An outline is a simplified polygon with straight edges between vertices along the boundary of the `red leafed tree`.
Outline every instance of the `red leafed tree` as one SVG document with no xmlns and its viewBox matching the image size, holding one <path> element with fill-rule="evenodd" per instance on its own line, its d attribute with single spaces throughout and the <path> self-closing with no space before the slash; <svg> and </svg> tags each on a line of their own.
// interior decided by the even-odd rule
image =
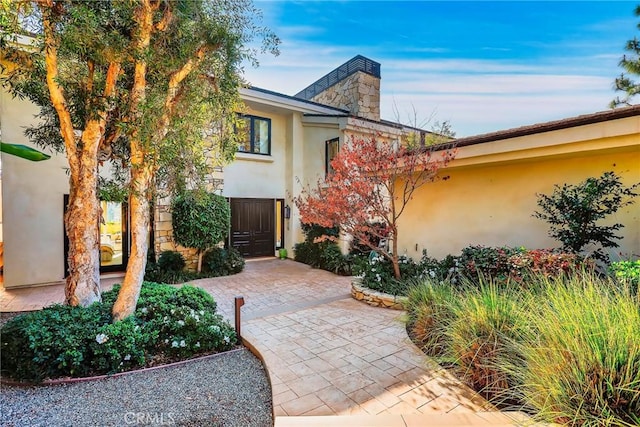
<svg viewBox="0 0 640 427">
<path fill-rule="evenodd" d="M 325 180 L 320 180 L 315 188 L 307 186 L 294 201 L 300 212 L 302 223 L 313 223 L 326 227 L 339 226 L 342 232 L 348 234 L 392 262 L 396 279 L 400 279 L 398 245 L 398 220 L 417 189 L 427 183 L 439 179 L 438 172 L 455 157 L 455 149 L 451 146 L 444 147 L 440 145 L 424 147 L 409 148 L 393 143 L 372 139 L 355 139 L 341 148 L 339 152 L 331 162 L 332 170 Z M 383 238 L 391 242 L 389 248 L 375 244 L 375 242 Z"/>
</svg>

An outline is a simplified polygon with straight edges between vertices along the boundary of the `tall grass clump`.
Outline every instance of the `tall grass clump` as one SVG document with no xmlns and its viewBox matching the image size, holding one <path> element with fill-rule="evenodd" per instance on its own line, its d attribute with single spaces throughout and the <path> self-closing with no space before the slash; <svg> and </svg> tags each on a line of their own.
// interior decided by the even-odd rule
<svg viewBox="0 0 640 427">
<path fill-rule="evenodd" d="M 462 379 L 486 397 L 496 402 L 506 399 L 507 391 L 520 385 L 509 367 L 520 364 L 523 356 L 515 350 L 512 343 L 521 341 L 531 333 L 525 314 L 527 307 L 523 293 L 508 285 L 498 285 L 494 282 L 481 277 L 477 285 L 469 285 L 460 295 L 458 303 L 451 307 L 454 321 L 450 325 L 446 336 L 450 344 L 449 357 L 454 359 Z"/>
<path fill-rule="evenodd" d="M 410 287 L 406 306 L 408 316 L 407 329 L 415 344 L 427 355 L 440 358 L 445 356 L 450 345 L 447 335 L 447 331 L 453 319 L 453 307 L 456 303 L 457 297 L 452 285 L 447 282 L 436 282 L 429 279 L 414 282 Z"/>
<path fill-rule="evenodd" d="M 530 312 L 529 321 L 537 334 L 524 341 L 518 346 L 523 354 L 526 368 L 519 371 L 522 387 L 516 390 L 525 405 L 532 408 L 543 421 L 584 426 L 640 426 L 640 307 L 638 298 L 608 280 L 591 274 L 583 273 L 568 278 L 552 280 L 539 277 L 544 283 L 538 310 Z"/>
</svg>

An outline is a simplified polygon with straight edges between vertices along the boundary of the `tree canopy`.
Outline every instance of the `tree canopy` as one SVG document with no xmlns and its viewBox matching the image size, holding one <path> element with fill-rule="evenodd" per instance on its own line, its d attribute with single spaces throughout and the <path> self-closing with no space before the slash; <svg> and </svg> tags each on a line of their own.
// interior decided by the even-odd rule
<svg viewBox="0 0 640 427">
<path fill-rule="evenodd" d="M 240 106 L 239 89 L 242 84 L 242 66 L 246 61 L 255 64 L 256 48 L 277 53 L 278 39 L 271 31 L 259 25 L 260 13 L 248 0 L 110 0 L 88 2 L 80 0 L 0 2 L 0 47 L 3 59 L 13 65 L 3 70 L 2 83 L 13 95 L 29 99 L 41 108 L 40 121 L 26 133 L 36 144 L 64 152 L 69 162 L 70 193 L 65 225 L 70 244 L 66 292 L 66 303 L 86 305 L 100 299 L 98 237 L 94 226 L 100 210 L 97 202 L 98 170 L 106 162 L 111 162 L 115 177 L 128 186 L 132 234 L 130 259 L 120 295 L 114 307 L 114 318 L 121 319 L 134 309 L 142 279 L 148 246 L 149 202 L 158 186 L 168 189 L 199 185 L 212 165 L 219 165 L 232 159 L 236 144 L 233 126 Z M 253 48 L 254 39 L 259 39 L 263 45 Z"/>
<path fill-rule="evenodd" d="M 634 80 L 633 75 L 640 79 L 640 41 L 637 36 L 632 39 L 628 40 L 625 46 L 625 50 L 629 53 L 623 56 L 618 65 L 623 68 L 623 72 L 619 77 L 615 79 L 614 86 L 615 90 L 625 93 L 621 96 L 617 97 L 609 104 L 613 108 L 623 105 L 632 105 L 632 98 L 640 94 L 640 80 Z M 640 4 L 635 7 L 634 14 L 640 18 Z M 637 29 L 640 30 L 640 21 L 637 25 Z"/>
</svg>

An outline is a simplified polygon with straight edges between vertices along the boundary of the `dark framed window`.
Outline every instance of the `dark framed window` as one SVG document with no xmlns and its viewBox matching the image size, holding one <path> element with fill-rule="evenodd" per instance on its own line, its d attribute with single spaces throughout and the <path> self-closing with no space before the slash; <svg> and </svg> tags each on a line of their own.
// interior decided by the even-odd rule
<svg viewBox="0 0 640 427">
<path fill-rule="evenodd" d="M 243 126 L 236 131 L 239 133 L 239 140 L 238 151 L 243 152 L 256 154 L 271 155 L 271 119 L 249 115 L 242 115 L 241 118 L 244 122 Z"/>
<path fill-rule="evenodd" d="M 331 161 L 335 158 L 338 153 L 339 149 L 339 138 L 336 138 L 325 141 L 325 172 L 327 176 L 332 173 L 333 170 L 331 165 Z"/>
</svg>

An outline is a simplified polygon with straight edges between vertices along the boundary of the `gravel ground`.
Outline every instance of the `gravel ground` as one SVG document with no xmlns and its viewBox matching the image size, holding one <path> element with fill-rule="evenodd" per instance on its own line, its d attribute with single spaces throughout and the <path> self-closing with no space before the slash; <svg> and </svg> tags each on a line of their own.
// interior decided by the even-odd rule
<svg viewBox="0 0 640 427">
<path fill-rule="evenodd" d="M 266 373 L 260 361 L 245 348 L 224 353 L 209 359 L 191 362 L 184 365 L 82 383 L 27 388 L 3 386 L 0 393 L 0 423 L 3 427 L 42 426 L 52 427 L 65 426 L 140 426 L 144 425 L 181 426 L 273 426 L 271 391 Z"/>
</svg>

